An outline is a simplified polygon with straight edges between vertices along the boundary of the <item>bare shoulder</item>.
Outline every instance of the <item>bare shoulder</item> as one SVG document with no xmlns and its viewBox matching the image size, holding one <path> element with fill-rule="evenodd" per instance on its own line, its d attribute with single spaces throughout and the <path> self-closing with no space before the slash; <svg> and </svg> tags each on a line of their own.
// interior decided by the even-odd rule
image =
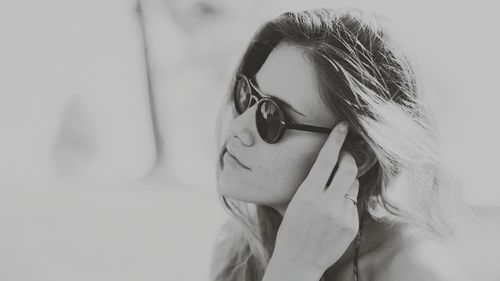
<svg viewBox="0 0 500 281">
<path fill-rule="evenodd" d="M 380 260 L 377 268 L 378 268 L 373 280 L 396 281 L 404 280 L 407 281 L 446 281 L 450 280 L 457 281 L 468 280 L 460 265 L 453 257 L 446 248 L 442 240 L 428 235 L 415 235 L 411 230 L 407 230 L 400 234 L 399 242 L 394 243 L 391 254 Z"/>
</svg>

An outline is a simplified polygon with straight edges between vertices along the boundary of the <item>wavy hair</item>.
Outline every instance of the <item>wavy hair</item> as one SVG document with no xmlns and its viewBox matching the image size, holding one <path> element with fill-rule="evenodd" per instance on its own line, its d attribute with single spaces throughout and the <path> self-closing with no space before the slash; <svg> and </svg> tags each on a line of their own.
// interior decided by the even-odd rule
<svg viewBox="0 0 500 281">
<path fill-rule="evenodd" d="M 284 13 L 264 24 L 252 39 L 235 72 L 251 77 L 256 74 L 272 50 L 282 41 L 299 48 L 314 68 L 321 99 L 338 117 L 349 124 L 350 130 L 344 148 L 355 153 L 361 147 L 372 150 L 378 160 L 360 179 L 359 210 L 368 214 L 370 219 L 389 224 L 408 224 L 442 237 L 450 235 L 453 230 L 452 198 L 456 198 L 457 192 L 439 153 L 438 128 L 433 111 L 433 98 L 428 93 L 409 59 L 392 37 L 385 19 L 356 9 L 316 9 L 304 11 Z M 238 201 L 219 194 L 222 204 L 234 220 L 230 225 L 224 228 L 225 237 L 221 241 L 218 257 L 212 272 L 212 280 L 224 281 L 233 280 L 255 281 L 261 280 L 273 250 L 281 217 L 273 208 Z M 231 103 L 235 86 L 233 82 L 218 119 L 221 120 Z"/>
</svg>

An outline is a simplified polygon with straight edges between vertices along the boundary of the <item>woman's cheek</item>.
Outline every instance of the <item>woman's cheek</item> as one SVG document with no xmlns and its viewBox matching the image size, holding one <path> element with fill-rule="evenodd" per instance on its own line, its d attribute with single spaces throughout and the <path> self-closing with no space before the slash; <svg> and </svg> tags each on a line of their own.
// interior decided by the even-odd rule
<svg viewBox="0 0 500 281">
<path fill-rule="evenodd" d="M 281 188 L 283 197 L 292 197 L 307 176 L 313 161 L 309 158 L 302 158 L 291 160 L 284 165 L 279 171 L 276 171 L 273 177 L 279 179 L 279 183 L 277 183 Z"/>
</svg>

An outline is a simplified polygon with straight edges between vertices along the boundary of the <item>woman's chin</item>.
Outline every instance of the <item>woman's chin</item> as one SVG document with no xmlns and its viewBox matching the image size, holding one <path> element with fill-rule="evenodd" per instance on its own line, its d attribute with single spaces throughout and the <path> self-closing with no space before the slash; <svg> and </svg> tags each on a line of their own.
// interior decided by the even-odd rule
<svg viewBox="0 0 500 281">
<path fill-rule="evenodd" d="M 217 184 L 217 188 L 220 194 L 232 199 L 245 202 L 251 203 L 260 204 L 263 198 L 258 198 L 257 194 L 252 194 L 252 188 L 246 185 L 244 185 L 240 182 L 230 181 L 232 180 L 225 179 L 223 175 L 220 176 Z"/>
<path fill-rule="evenodd" d="M 240 184 L 236 184 L 224 181 L 224 180 L 220 178 L 218 182 L 217 186 L 219 193 L 229 198 L 241 201 L 248 201 L 247 195 L 246 197 L 242 189 L 244 187 Z"/>
</svg>

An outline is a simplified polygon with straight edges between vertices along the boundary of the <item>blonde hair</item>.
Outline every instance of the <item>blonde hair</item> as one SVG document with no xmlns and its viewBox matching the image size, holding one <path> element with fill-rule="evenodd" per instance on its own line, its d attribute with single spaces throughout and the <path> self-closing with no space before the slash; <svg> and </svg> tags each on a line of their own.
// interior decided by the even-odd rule
<svg viewBox="0 0 500 281">
<path fill-rule="evenodd" d="M 382 223 L 411 225 L 442 237 L 450 235 L 453 231 L 453 211 L 458 193 L 452 177 L 442 162 L 439 152 L 438 132 L 432 106 L 432 96 L 427 94 L 410 61 L 389 35 L 388 29 L 380 18 L 352 9 L 334 11 L 329 9 L 317 9 L 305 11 L 285 13 L 266 23 L 256 34 L 245 53 L 236 71 L 251 78 L 260 68 L 269 54 L 279 42 L 286 42 L 300 47 L 315 69 L 322 100 L 337 114 L 339 119 L 347 121 L 350 129 L 345 148 L 354 152 L 359 148 L 370 149 L 376 156 L 378 161 L 360 180 L 359 208 L 361 212 L 367 212 L 371 218 Z M 213 273 L 213 280 L 237 280 L 254 281 L 261 279 L 272 252 L 281 217 L 271 208 L 238 201 L 219 194 L 222 204 L 234 220 L 232 227 L 227 229 L 230 243 Z M 225 108 L 230 104 L 235 85 L 232 86 Z M 220 120 L 225 110 L 221 110 Z"/>
</svg>

